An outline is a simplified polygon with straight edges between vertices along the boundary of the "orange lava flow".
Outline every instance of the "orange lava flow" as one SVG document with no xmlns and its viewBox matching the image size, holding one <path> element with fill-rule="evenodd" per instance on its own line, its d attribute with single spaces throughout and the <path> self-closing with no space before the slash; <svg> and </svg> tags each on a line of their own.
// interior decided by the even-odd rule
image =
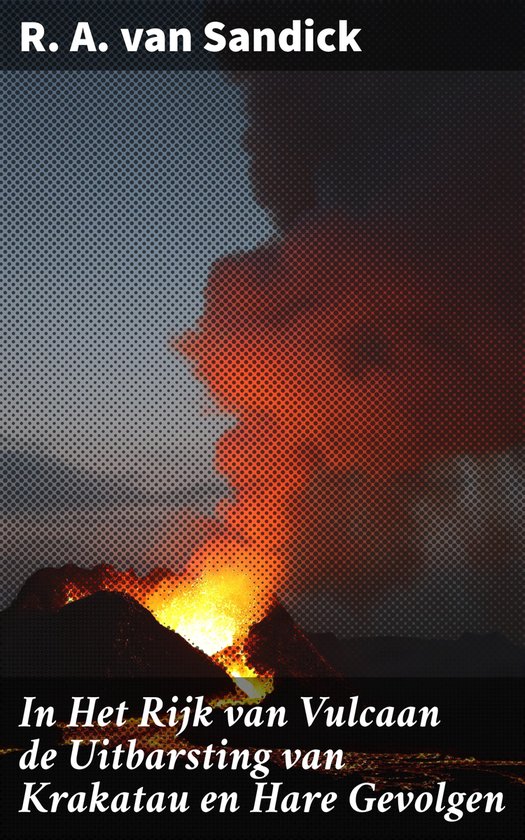
<svg viewBox="0 0 525 840">
<path fill-rule="evenodd" d="M 177 575 L 166 570 L 157 570 L 141 579 L 132 572 L 120 572 L 106 565 L 88 571 L 71 566 L 71 574 L 65 574 L 54 591 L 52 609 L 57 609 L 100 591 L 111 591 L 129 595 L 151 612 L 159 623 L 177 633 L 213 659 L 232 679 L 238 687 L 241 697 L 257 701 L 273 690 L 273 673 L 260 674 L 250 665 L 244 650 L 244 642 L 252 625 L 263 618 L 272 602 L 273 582 L 262 573 L 263 563 L 260 555 L 229 540 L 222 539 L 208 544 L 202 552 L 198 552 L 184 575 Z"/>
<path fill-rule="evenodd" d="M 160 623 L 178 633 L 190 643 L 207 654 L 230 675 L 238 687 L 251 699 L 260 699 L 273 688 L 272 675 L 259 675 L 248 663 L 242 647 L 251 625 L 258 617 L 259 610 L 253 601 L 253 588 L 247 573 L 226 569 L 205 573 L 191 584 L 182 583 L 174 592 L 153 592 L 147 600 L 147 606 Z"/>
<path fill-rule="evenodd" d="M 191 574 L 184 578 L 175 589 L 165 587 L 161 584 L 147 595 L 146 605 L 160 623 L 180 634 L 192 645 L 201 649 L 228 673 L 240 689 L 251 699 L 260 699 L 273 689 L 272 674 L 259 674 L 250 666 L 242 646 L 252 625 L 263 618 L 272 602 L 274 586 L 272 578 L 264 573 L 264 560 L 260 554 L 231 540 L 223 538 L 207 544 L 192 560 Z"/>
</svg>

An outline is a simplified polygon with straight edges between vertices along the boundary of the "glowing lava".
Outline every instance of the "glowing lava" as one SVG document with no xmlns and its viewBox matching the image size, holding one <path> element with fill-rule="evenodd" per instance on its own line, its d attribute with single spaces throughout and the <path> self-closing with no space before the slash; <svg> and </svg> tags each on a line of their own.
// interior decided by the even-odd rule
<svg viewBox="0 0 525 840">
<path fill-rule="evenodd" d="M 244 645 L 251 626 L 262 619 L 272 604 L 274 581 L 266 565 L 269 559 L 231 540 L 222 539 L 210 543 L 202 553 L 197 553 L 183 575 L 164 568 L 155 568 L 146 577 L 139 577 L 132 570 L 120 571 L 108 565 L 85 569 L 70 565 L 56 569 L 42 570 L 38 585 L 24 594 L 25 608 L 54 612 L 67 605 L 101 591 L 117 592 L 130 596 L 153 614 L 158 622 L 183 636 L 191 645 L 200 649 L 209 656 L 231 677 L 245 697 L 254 700 L 260 699 L 273 689 L 272 673 L 258 673 L 250 664 L 244 651 Z"/>
<path fill-rule="evenodd" d="M 160 623 L 183 636 L 191 645 L 199 648 L 214 659 L 232 678 L 237 685 L 249 698 L 256 699 L 263 697 L 273 686 L 271 675 L 258 675 L 247 661 L 242 648 L 250 627 L 260 616 L 261 608 L 257 603 L 255 595 L 258 589 L 247 572 L 227 567 L 222 569 L 206 570 L 195 580 L 189 583 L 182 582 L 175 591 L 163 591 L 161 587 L 148 598 L 147 606 Z"/>
<path fill-rule="evenodd" d="M 247 575 L 226 569 L 222 571 L 204 573 L 198 580 L 187 586 L 182 585 L 172 594 L 168 593 L 159 606 L 155 606 L 156 596 L 152 596 L 151 610 L 160 623 L 178 633 L 194 646 L 198 647 L 210 656 L 227 647 L 233 645 L 237 638 L 248 630 L 250 618 L 253 612 L 250 580 Z"/>
</svg>

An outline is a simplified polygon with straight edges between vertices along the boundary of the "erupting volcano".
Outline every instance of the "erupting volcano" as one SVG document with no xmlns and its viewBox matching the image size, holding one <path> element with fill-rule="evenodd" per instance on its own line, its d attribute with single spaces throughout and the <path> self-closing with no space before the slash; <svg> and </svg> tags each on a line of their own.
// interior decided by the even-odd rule
<svg viewBox="0 0 525 840">
<path fill-rule="evenodd" d="M 102 589 L 131 595 L 162 623 L 212 658 L 252 696 L 260 697 L 272 687 L 273 664 L 257 667 L 246 652 L 250 630 L 268 616 L 283 591 L 318 585 L 339 564 L 343 588 L 360 578 L 363 554 L 395 541 L 388 536 L 408 530 L 407 498 L 388 491 L 397 479 L 427 463 L 468 451 L 476 455 L 507 448 L 521 440 L 522 420 L 515 384 L 520 374 L 519 322 L 506 300 L 487 308 L 485 299 L 475 303 L 469 283 L 459 289 L 409 255 L 410 247 L 398 231 L 389 242 L 336 215 L 292 231 L 279 241 L 219 262 L 211 273 L 204 313 L 195 330 L 177 342 L 222 407 L 236 417 L 237 425 L 218 442 L 217 469 L 228 477 L 235 494 L 220 504 L 217 517 L 221 531 L 196 551 L 182 574 L 159 568 L 142 578 L 110 568 L 57 570 L 55 581 L 46 581 L 47 608 L 56 609 Z M 342 521 L 332 518 L 341 508 L 341 485 L 360 475 L 359 490 L 348 495 Z M 34 585 L 22 593 L 25 606 L 40 608 L 42 595 Z M 392 561 L 392 577 L 400 572 Z"/>
<path fill-rule="evenodd" d="M 211 269 L 201 319 L 174 343 L 219 405 L 236 423 L 218 442 L 215 467 L 228 481 L 232 493 L 218 505 L 208 541 L 200 545 L 187 563 L 169 552 L 176 539 L 153 548 L 146 561 L 164 565 L 142 577 L 104 565 L 87 572 L 72 566 L 54 572 L 39 590 L 38 575 L 25 588 L 20 599 L 27 608 L 56 610 L 101 590 L 131 595 L 159 621 L 217 662 L 247 690 L 263 694 L 277 669 L 265 653 L 268 639 L 252 643 L 273 615 L 269 638 L 279 623 L 276 605 L 283 603 L 302 622 L 313 602 L 320 605 L 310 624 L 315 627 L 322 612 L 331 619 L 337 597 L 347 615 L 389 589 L 398 590 L 421 571 L 424 544 L 432 541 L 441 524 L 435 515 L 416 533 L 427 513 L 419 497 L 419 524 L 415 524 L 413 491 L 428 465 L 448 466 L 458 456 L 481 457 L 510 452 L 524 439 L 521 397 L 522 357 L 521 289 L 506 219 L 512 206 L 491 199 L 499 178 L 507 191 L 503 152 L 488 179 L 484 145 L 475 161 L 459 136 L 457 169 L 421 157 L 418 172 L 430 195 L 423 194 L 417 178 L 387 181 L 386 163 L 379 168 L 389 197 L 367 217 L 353 200 L 355 187 L 370 177 L 391 130 L 401 132 L 395 159 L 411 168 L 416 146 L 426 151 L 431 133 L 422 135 L 419 107 L 403 116 L 408 125 L 385 119 L 408 83 L 418 90 L 449 90 L 450 83 L 438 74 L 364 75 L 361 85 L 346 75 L 309 74 L 301 81 L 291 74 L 262 74 L 244 79 L 249 123 L 245 139 L 250 159 L 254 198 L 275 217 L 277 234 L 263 245 L 219 259 Z M 451 98 L 459 116 L 473 94 L 468 86 Z M 469 576 L 485 572 L 484 550 L 478 548 Z M 432 130 L 460 130 L 461 121 L 436 119 Z M 483 541 L 477 519 L 470 540 Z M 369 85 L 379 106 L 369 108 Z M 442 137 L 443 148 L 454 150 L 454 141 Z M 352 114 L 351 132 L 340 113 Z M 420 141 L 406 145 L 405 131 Z M 490 535 L 499 533 L 489 520 Z M 499 554 L 512 555 L 506 544 Z"/>
</svg>

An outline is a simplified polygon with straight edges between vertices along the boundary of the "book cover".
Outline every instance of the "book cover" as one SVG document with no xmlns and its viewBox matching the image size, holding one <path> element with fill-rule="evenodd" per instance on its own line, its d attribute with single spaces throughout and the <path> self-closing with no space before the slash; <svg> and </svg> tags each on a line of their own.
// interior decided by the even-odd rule
<svg viewBox="0 0 525 840">
<path fill-rule="evenodd" d="M 1 66 L 3 149 L 2 613 L 1 820 L 6 838 L 207 838 L 509 838 L 523 836 L 523 679 L 525 668 L 523 561 L 523 15 L 518 2 L 421 2 L 103 2 L 16 0 L 2 3 Z"/>
</svg>

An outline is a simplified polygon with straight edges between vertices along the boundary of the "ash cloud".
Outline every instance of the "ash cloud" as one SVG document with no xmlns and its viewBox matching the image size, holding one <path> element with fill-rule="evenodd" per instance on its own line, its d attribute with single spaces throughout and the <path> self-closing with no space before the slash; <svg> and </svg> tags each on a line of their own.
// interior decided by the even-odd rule
<svg viewBox="0 0 525 840">
<path fill-rule="evenodd" d="M 513 636 L 520 635 L 518 568 L 522 545 L 517 509 L 502 502 L 517 474 L 496 459 L 513 451 L 512 463 L 521 463 L 522 419 L 520 394 L 522 321 L 517 224 L 520 202 L 516 176 L 520 158 L 516 113 L 518 89 L 514 74 L 378 73 L 300 73 L 251 73 L 236 80 L 245 87 L 249 123 L 246 134 L 254 194 L 279 225 L 280 235 L 260 248 L 220 260 L 210 274 L 204 314 L 197 327 L 179 345 L 224 409 L 234 413 L 239 423 L 219 443 L 217 464 L 236 490 L 235 502 L 223 506 L 226 529 L 237 539 L 282 557 L 277 578 L 283 600 L 299 609 L 306 626 L 342 629 L 365 627 L 377 633 L 384 615 L 390 632 L 440 633 L 501 628 Z M 436 589 L 436 556 L 448 558 L 438 579 L 451 581 L 441 614 L 429 619 L 428 600 Z M 466 515 L 472 520 L 472 534 L 488 534 L 503 507 L 489 558 L 477 537 L 456 539 Z M 467 457 L 487 476 L 491 491 L 482 495 L 461 470 Z M 461 504 L 447 482 L 463 487 Z"/>
</svg>

